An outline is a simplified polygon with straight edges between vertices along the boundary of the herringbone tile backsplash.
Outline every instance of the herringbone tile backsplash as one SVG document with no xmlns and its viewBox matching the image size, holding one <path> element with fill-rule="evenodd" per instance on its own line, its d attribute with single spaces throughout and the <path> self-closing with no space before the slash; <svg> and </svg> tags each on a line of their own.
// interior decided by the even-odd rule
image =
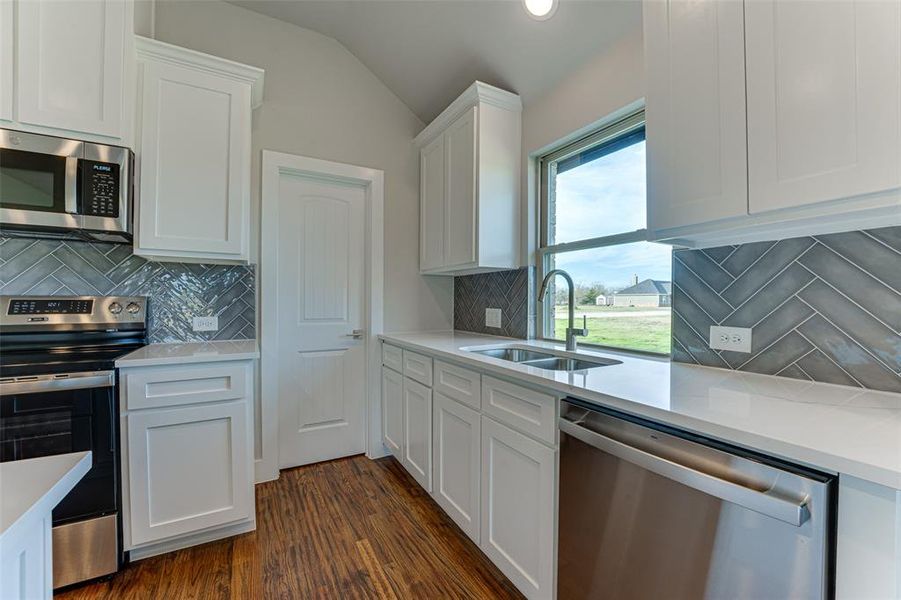
<svg viewBox="0 0 901 600">
<path fill-rule="evenodd" d="M 679 250 L 673 253 L 673 359 L 678 361 L 901 393 L 901 227 L 887 228 L 698 250 Z M 751 354 L 710 350 L 708 343 L 710 325 L 753 327 Z"/>
<path fill-rule="evenodd" d="M 454 277 L 454 330 L 466 331 L 526 339 L 531 336 L 535 320 L 535 315 L 529 299 L 535 295 L 529 291 L 534 287 L 534 268 L 524 267 L 519 269 Z M 485 327 L 485 312 L 486 308 L 498 308 L 502 310 L 501 328 Z"/>
<path fill-rule="evenodd" d="M 149 297 L 148 326 L 150 341 L 157 342 L 205 341 L 215 339 L 253 339 L 255 335 L 255 313 L 254 272 L 253 267 L 152 262 L 132 254 L 131 246 L 73 241 L 41 240 L 12 237 L 0 237 L 0 295 L 136 295 Z M 214 332 L 193 332 L 192 325 L 193 316 L 218 316 L 220 329 Z"/>
</svg>

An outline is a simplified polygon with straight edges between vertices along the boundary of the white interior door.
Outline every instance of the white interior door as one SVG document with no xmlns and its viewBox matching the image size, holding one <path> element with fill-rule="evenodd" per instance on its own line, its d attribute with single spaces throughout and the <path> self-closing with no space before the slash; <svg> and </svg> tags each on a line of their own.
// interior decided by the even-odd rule
<svg viewBox="0 0 901 600">
<path fill-rule="evenodd" d="M 286 468 L 361 453 L 365 447 L 364 422 L 366 335 L 355 339 L 352 332 L 364 330 L 364 233 L 366 193 L 364 187 L 321 178 L 282 174 L 279 183 L 279 207 L 277 257 L 278 398 L 279 430 L 279 467 Z"/>
</svg>

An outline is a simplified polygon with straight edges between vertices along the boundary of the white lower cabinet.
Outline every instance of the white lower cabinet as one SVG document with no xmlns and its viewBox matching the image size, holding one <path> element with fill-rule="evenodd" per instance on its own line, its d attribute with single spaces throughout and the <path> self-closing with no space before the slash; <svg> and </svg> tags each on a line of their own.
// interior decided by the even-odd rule
<svg viewBox="0 0 901 600">
<path fill-rule="evenodd" d="M 383 366 L 382 371 L 382 435 L 383 443 L 398 460 L 403 461 L 403 375 Z"/>
<path fill-rule="evenodd" d="M 413 477 L 426 491 L 431 492 L 432 454 L 432 390 L 424 385 L 405 377 L 403 387 L 404 434 L 402 463 Z"/>
<path fill-rule="evenodd" d="M 433 450 L 434 461 L 433 478 L 433 497 L 439 505 L 474 542 L 479 543 L 480 535 L 480 462 L 481 426 L 480 413 L 436 391 L 433 404 L 434 413 Z"/>
<path fill-rule="evenodd" d="M 554 510 L 556 459 L 556 451 L 483 415 L 481 422 L 481 549 L 516 586 L 529 598 L 553 598 L 555 582 L 555 515 Z"/>
<path fill-rule="evenodd" d="M 123 384 L 123 482 L 125 546 L 134 556 L 141 557 L 195 544 L 254 528 L 255 524 L 253 466 L 252 408 L 253 366 L 251 361 L 125 368 L 119 373 Z M 173 404 L 180 397 L 182 404 Z"/>
</svg>

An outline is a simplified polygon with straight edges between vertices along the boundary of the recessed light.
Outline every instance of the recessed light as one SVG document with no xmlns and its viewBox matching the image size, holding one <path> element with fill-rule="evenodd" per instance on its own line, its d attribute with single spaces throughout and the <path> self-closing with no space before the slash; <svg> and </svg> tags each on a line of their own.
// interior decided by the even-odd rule
<svg viewBox="0 0 901 600">
<path fill-rule="evenodd" d="M 546 20 L 553 16 L 558 6 L 558 0 L 523 0 L 524 7 L 531 17 L 537 20 Z"/>
</svg>

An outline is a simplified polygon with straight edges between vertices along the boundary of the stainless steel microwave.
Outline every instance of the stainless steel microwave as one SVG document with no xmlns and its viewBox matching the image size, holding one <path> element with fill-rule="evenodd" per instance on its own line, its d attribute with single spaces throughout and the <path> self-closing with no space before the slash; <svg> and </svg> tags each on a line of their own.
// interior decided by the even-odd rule
<svg viewBox="0 0 901 600">
<path fill-rule="evenodd" d="M 0 230 L 4 233 L 42 237 L 71 237 L 126 242 L 132 240 L 133 184 L 134 155 L 128 148 L 15 131 L 0 128 Z"/>
</svg>

